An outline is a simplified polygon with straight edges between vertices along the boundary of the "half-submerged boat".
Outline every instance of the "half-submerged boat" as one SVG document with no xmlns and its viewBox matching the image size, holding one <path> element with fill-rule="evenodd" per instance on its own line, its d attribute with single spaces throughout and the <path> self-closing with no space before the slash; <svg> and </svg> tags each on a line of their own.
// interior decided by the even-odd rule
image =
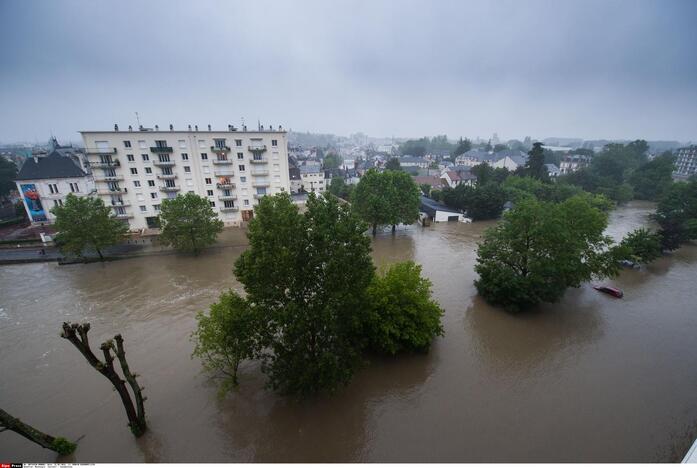
<svg viewBox="0 0 697 468">
<path fill-rule="evenodd" d="M 617 298 L 622 298 L 623 296 L 623 291 L 617 288 L 612 287 L 608 286 L 593 286 L 593 288 L 599 291 L 613 296 Z"/>
</svg>

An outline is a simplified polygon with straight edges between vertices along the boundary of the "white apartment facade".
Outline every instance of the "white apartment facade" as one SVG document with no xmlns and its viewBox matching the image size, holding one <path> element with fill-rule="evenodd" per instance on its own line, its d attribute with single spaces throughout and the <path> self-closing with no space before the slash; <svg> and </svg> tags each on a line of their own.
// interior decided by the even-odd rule
<svg viewBox="0 0 697 468">
<path fill-rule="evenodd" d="M 207 199 L 218 216 L 227 226 L 236 226 L 252 218 L 254 207 L 262 196 L 283 192 L 290 193 L 286 131 L 281 130 L 239 131 L 231 127 L 226 131 L 167 131 L 153 130 L 119 131 L 117 126 L 114 131 L 81 131 L 97 192 L 108 206 L 112 206 L 117 217 L 126 220 L 133 231 L 158 227 L 158 219 L 162 201 L 188 192 L 192 192 Z"/>
<path fill-rule="evenodd" d="M 691 146 L 689 147 L 681 148 L 675 151 L 676 158 L 675 167 L 675 175 L 679 178 L 687 178 L 697 173 L 697 146 Z"/>
</svg>

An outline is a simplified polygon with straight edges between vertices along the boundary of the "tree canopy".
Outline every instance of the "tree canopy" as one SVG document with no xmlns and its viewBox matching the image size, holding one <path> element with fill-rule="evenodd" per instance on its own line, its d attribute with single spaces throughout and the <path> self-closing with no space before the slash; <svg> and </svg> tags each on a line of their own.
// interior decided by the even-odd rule
<svg viewBox="0 0 697 468">
<path fill-rule="evenodd" d="M 128 230 L 128 225 L 120 220 L 116 219 L 111 208 L 106 206 L 102 199 L 93 197 L 78 197 L 71 193 L 67 195 L 64 205 L 52 207 L 51 212 L 56 216 L 55 227 L 58 233 L 55 240 L 61 251 L 70 253 L 77 256 L 82 256 L 86 249 L 94 249 L 101 259 L 104 260 L 103 250 L 107 247 L 115 244 L 121 241 Z"/>
<path fill-rule="evenodd" d="M 17 167 L 13 162 L 1 156 L 0 157 L 0 199 L 8 195 L 10 191 L 16 189 L 15 180 L 18 172 Z"/>
<path fill-rule="evenodd" d="M 402 169 L 401 168 L 400 162 L 398 158 L 390 158 L 386 163 L 385 165 L 385 169 L 389 170 L 393 170 L 397 171 Z"/>
<path fill-rule="evenodd" d="M 663 250 L 676 250 L 684 243 L 697 238 L 697 178 L 692 177 L 689 181 L 673 183 L 667 188 L 659 201 L 654 217 L 660 227 L 659 233 L 661 237 Z"/>
<path fill-rule="evenodd" d="M 188 193 L 184 195 L 179 195 L 175 198 L 164 200 L 161 206 L 160 220 L 161 228 L 160 241 L 165 245 L 171 245 L 182 251 L 197 254 L 204 248 L 215 243 L 217 236 L 222 230 L 224 225 L 214 212 L 208 200 L 193 193 Z"/>
<path fill-rule="evenodd" d="M 377 232 L 377 227 L 382 225 L 411 224 L 418 219 L 420 196 L 419 188 L 409 174 L 399 171 L 387 170 L 381 173 L 374 169 L 370 169 L 366 172 L 357 185 L 352 195 L 352 205 L 358 215 L 366 222 L 372 226 L 373 235 Z"/>
<path fill-rule="evenodd" d="M 343 160 L 337 153 L 333 152 L 328 152 L 324 157 L 323 161 L 323 165 L 324 169 L 330 170 L 332 169 L 336 169 L 342 166 Z"/>
<path fill-rule="evenodd" d="M 545 157 L 544 150 L 542 147 L 542 143 L 537 142 L 533 144 L 533 148 L 528 153 L 529 157 L 524 167 L 524 173 L 528 176 L 540 180 L 548 180 L 548 174 L 545 165 Z"/>
<path fill-rule="evenodd" d="M 442 197 L 445 204 L 450 207 L 461 211 L 465 211 L 469 217 L 476 221 L 479 220 L 494 219 L 499 217 L 503 210 L 503 206 L 506 201 L 506 192 L 497 184 L 493 182 L 473 187 L 462 184 L 457 186 L 453 189 L 446 187 L 442 193 Z"/>
<path fill-rule="evenodd" d="M 475 269 L 479 276 L 475 282 L 478 292 L 490 303 L 501 306 L 510 311 L 517 311 L 544 302 L 554 302 L 561 298 L 568 287 L 577 287 L 594 277 L 612 276 L 618 272 L 617 251 L 611 248 L 612 240 L 603 234 L 607 221 L 607 215 L 594 207 L 583 197 L 575 196 L 561 203 L 542 202 L 532 197 L 523 199 L 510 211 L 505 214 L 501 223 L 486 232 L 483 242 L 479 245 L 477 263 Z"/>
<path fill-rule="evenodd" d="M 670 152 L 666 152 L 659 156 L 639 167 L 633 172 L 629 179 L 630 183 L 633 187 L 635 198 L 654 201 L 659 199 L 668 188 L 672 182 L 672 174 L 674 170 L 675 158 Z"/>
<path fill-rule="evenodd" d="M 644 228 L 639 228 L 626 235 L 621 241 L 621 245 L 626 248 L 627 258 L 625 259 L 637 263 L 648 263 L 660 257 L 662 253 L 661 236 Z"/>
<path fill-rule="evenodd" d="M 457 156 L 462 154 L 472 149 L 472 142 L 468 139 L 467 138 L 463 139 L 462 136 L 458 141 L 458 142 L 451 155 L 453 156 Z"/>
</svg>

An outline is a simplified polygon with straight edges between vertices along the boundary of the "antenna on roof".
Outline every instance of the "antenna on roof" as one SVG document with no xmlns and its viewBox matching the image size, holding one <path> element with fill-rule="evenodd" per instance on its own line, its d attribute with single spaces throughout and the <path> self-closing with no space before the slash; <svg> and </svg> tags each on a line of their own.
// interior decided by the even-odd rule
<svg viewBox="0 0 697 468">
<path fill-rule="evenodd" d="M 139 117 L 139 115 L 137 111 L 135 113 L 137 121 L 137 123 L 140 129 L 140 126 L 141 128 Z"/>
</svg>

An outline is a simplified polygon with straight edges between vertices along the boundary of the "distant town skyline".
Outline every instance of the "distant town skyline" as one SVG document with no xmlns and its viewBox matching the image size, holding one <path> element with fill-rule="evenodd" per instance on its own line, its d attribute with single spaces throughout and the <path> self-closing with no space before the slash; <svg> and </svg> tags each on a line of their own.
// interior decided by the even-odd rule
<svg viewBox="0 0 697 468">
<path fill-rule="evenodd" d="M 79 141 L 78 130 L 137 127 L 136 110 L 144 126 L 186 128 L 189 124 L 219 129 L 245 121 L 250 128 L 260 124 L 313 132 L 347 136 L 358 131 L 374 137 L 416 137 L 446 134 L 450 137 L 488 138 L 496 131 L 501 139 L 559 137 L 598 139 L 697 140 L 697 31 L 693 24 L 697 14 L 697 2 L 686 0 L 653 1 L 522 1 L 418 2 L 362 1 L 238 2 L 204 1 L 194 3 L 155 1 L 92 2 L 73 0 L 52 2 L 4 0 L 0 3 L 0 103 L 0 142 L 44 142 L 52 134 L 62 141 Z"/>
</svg>

